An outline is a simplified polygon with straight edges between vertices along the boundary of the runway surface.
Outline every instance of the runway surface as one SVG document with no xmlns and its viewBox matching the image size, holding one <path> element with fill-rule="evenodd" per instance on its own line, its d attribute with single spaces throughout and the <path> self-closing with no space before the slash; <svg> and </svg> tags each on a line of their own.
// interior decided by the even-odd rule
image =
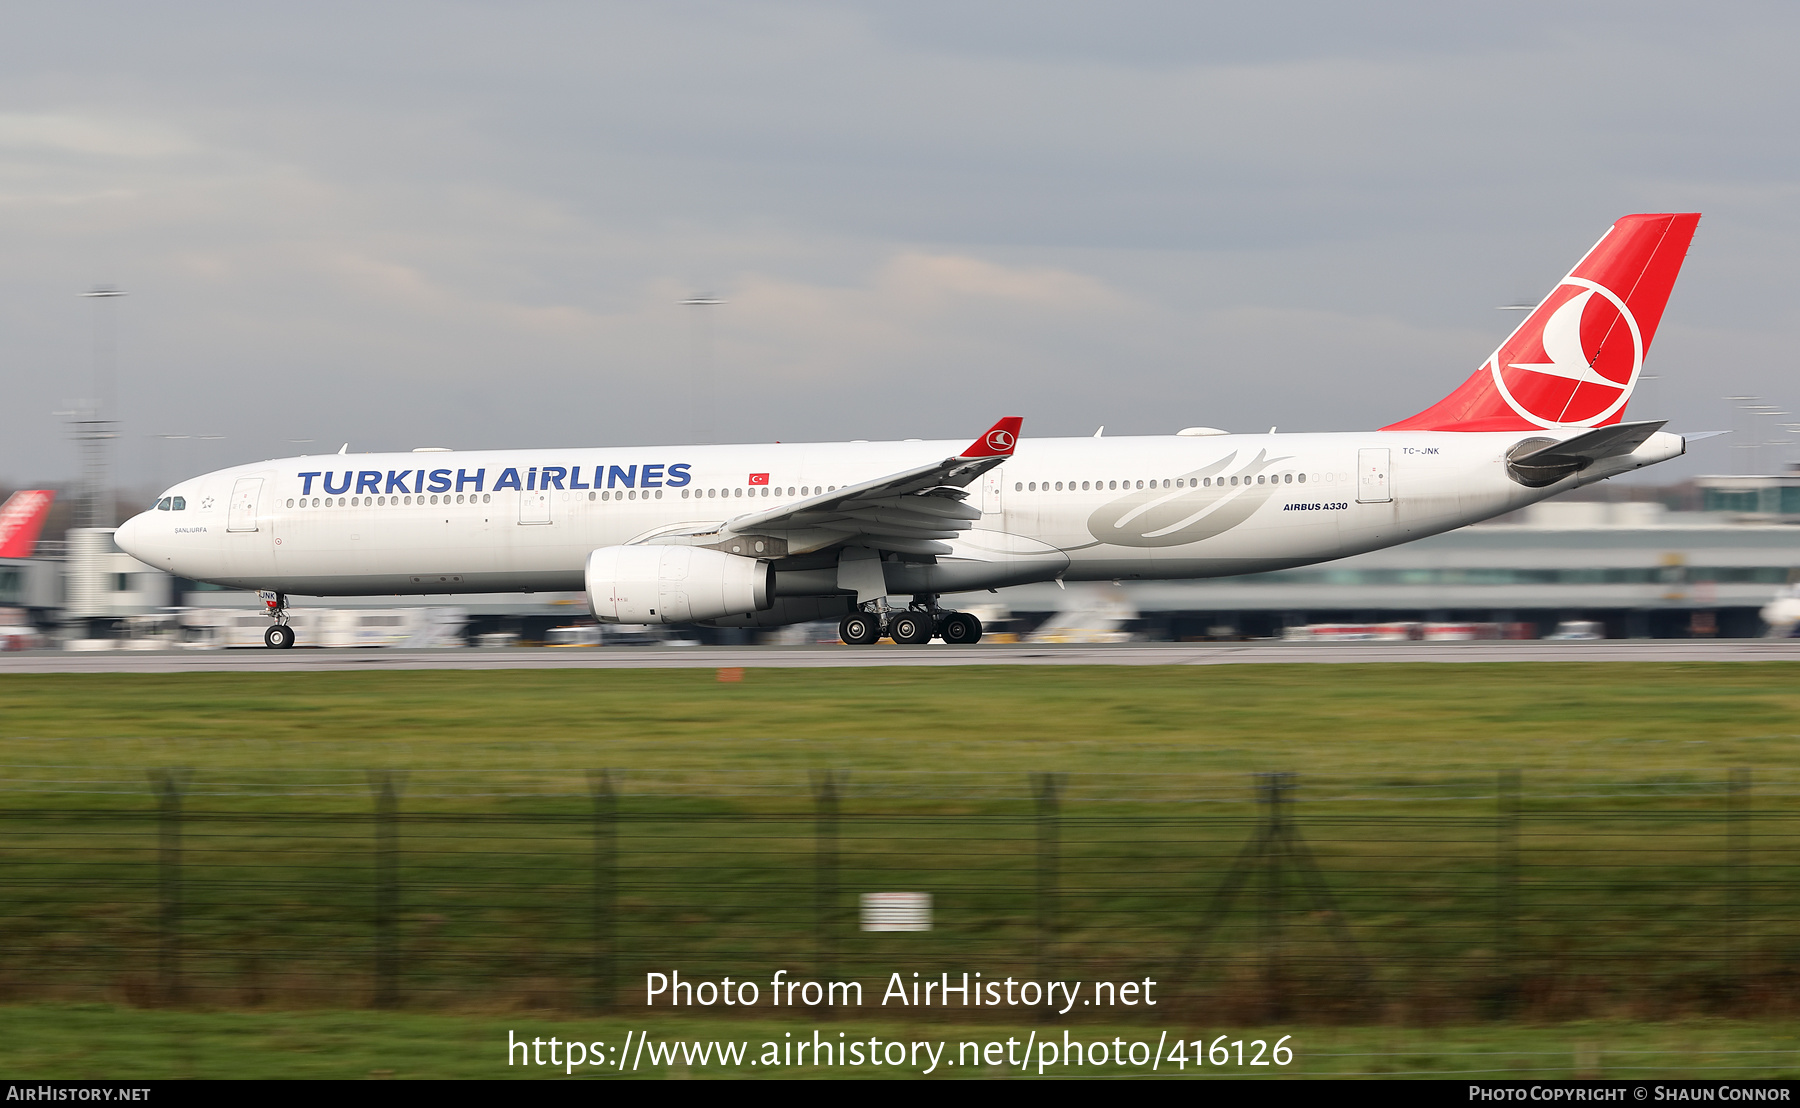
<svg viewBox="0 0 1800 1108">
<path fill-rule="evenodd" d="M 1103 645 L 990 644 L 970 647 L 914 646 L 682 647 L 528 648 L 413 651 L 389 649 L 342 650 L 332 649 L 180 651 L 30 652 L 0 654 L 0 673 L 158 673 L 447 669 L 676 668 L 771 668 L 991 665 L 1220 665 L 1228 664 L 1472 662 L 1800 661 L 1800 639 L 1715 641 L 1677 640 L 1608 640 L 1587 642 L 1319 643 L 1158 643 Z"/>
</svg>

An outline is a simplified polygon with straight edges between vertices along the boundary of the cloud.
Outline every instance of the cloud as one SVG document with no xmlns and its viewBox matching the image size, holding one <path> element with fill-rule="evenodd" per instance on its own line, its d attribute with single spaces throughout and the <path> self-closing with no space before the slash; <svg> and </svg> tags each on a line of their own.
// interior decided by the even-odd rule
<svg viewBox="0 0 1800 1108">
<path fill-rule="evenodd" d="M 1161 432 L 1182 424 L 1369 428 L 1423 407 L 1464 379 L 1513 320 L 1492 305 L 1541 294 L 1614 217 L 1634 209 L 1707 212 L 1652 363 L 1666 411 L 1705 425 L 1730 421 L 1719 395 L 1792 392 L 1783 356 L 1799 339 L 1800 222 L 1794 218 L 1796 72 L 1787 57 L 1800 15 L 1783 5 L 1579 7 L 1534 2 L 1492 12 L 1407 3 L 1350 15 L 1327 3 L 1223 12 L 1180 4 L 1065 5 L 1020 8 L 931 5 L 447 5 L 105 8 L 38 7 L 11 23 L 0 56 L 0 474 L 37 482 L 72 475 L 77 458 L 50 413 L 88 389 L 94 317 L 76 293 L 104 280 L 132 293 L 116 309 L 127 454 L 156 431 L 230 432 L 216 456 L 163 459 L 168 468 L 279 454 L 298 436 L 373 445 L 657 442 L 695 433 L 687 382 L 707 342 L 731 438 L 954 436 L 998 411 L 1027 413 L 1028 433 Z M 679 302 L 703 290 L 729 301 L 701 318 Z"/>
<path fill-rule="evenodd" d="M 154 159 L 192 152 L 197 146 L 191 138 L 157 121 L 80 114 L 0 112 L 0 156 L 18 152 L 49 151 L 118 159 Z"/>
</svg>

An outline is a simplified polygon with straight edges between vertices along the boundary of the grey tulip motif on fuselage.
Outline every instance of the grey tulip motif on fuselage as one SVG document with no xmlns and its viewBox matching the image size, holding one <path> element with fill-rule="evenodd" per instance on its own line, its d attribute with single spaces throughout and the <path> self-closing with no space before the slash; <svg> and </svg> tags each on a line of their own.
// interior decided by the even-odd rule
<svg viewBox="0 0 1800 1108">
<path fill-rule="evenodd" d="M 1256 484 L 1256 476 L 1292 456 L 1269 458 L 1265 449 L 1237 470 L 1227 472 L 1238 456 L 1235 452 L 1212 464 L 1183 475 L 1184 488 L 1138 490 L 1105 504 L 1090 515 L 1086 529 L 1102 544 L 1144 548 L 1186 545 L 1218 535 L 1243 523 L 1277 490 L 1274 484 Z M 1234 476 L 1240 483 L 1229 483 Z"/>
</svg>

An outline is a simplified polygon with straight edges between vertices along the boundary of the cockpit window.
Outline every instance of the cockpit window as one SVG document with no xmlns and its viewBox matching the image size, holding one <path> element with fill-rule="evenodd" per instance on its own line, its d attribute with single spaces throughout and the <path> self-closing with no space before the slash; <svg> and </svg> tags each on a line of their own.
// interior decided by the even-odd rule
<svg viewBox="0 0 1800 1108">
<path fill-rule="evenodd" d="M 172 498 L 172 510 L 177 511 L 185 510 L 186 504 L 184 497 L 177 496 Z"/>
<path fill-rule="evenodd" d="M 161 510 L 166 511 L 171 510 L 171 506 L 172 498 L 165 497 L 159 500 L 154 506 L 156 510 Z"/>
</svg>

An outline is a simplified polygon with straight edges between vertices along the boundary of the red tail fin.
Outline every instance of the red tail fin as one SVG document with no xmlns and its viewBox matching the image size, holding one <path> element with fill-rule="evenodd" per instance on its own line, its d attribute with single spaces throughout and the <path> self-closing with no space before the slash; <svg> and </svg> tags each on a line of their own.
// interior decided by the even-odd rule
<svg viewBox="0 0 1800 1108">
<path fill-rule="evenodd" d="M 1690 214 L 1633 214 L 1619 220 L 1474 375 L 1447 397 L 1426 410 L 1383 430 L 1503 431 L 1599 426 L 1620 422 L 1700 217 Z"/>
<path fill-rule="evenodd" d="M 49 490 L 16 491 L 0 508 L 0 558 L 25 558 L 30 557 L 56 494 Z"/>
</svg>

